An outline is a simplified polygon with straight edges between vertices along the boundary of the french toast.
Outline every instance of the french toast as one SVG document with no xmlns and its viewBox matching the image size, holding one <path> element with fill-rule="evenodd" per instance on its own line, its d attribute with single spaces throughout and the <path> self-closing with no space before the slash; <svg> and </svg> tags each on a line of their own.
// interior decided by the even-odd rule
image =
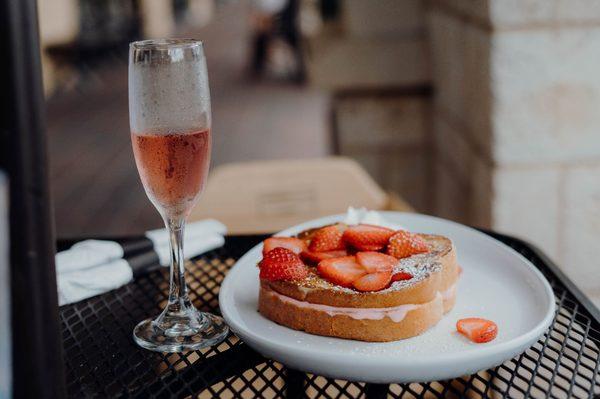
<svg viewBox="0 0 600 399">
<path fill-rule="evenodd" d="M 419 335 L 437 323 L 454 305 L 456 294 L 456 284 L 459 274 L 455 248 L 449 239 L 443 236 L 389 231 L 381 237 L 387 236 L 385 245 L 375 245 L 370 241 L 353 241 L 350 233 L 363 230 L 384 233 L 383 228 L 365 225 L 349 226 L 339 223 L 334 226 L 340 233 L 328 226 L 302 232 L 294 238 L 275 238 L 265 242 L 263 261 L 259 265 L 261 273 L 258 311 L 267 318 L 282 325 L 313 334 L 366 341 L 380 342 L 397 340 Z M 274 278 L 262 272 L 270 258 L 280 260 L 284 254 L 286 261 L 292 258 L 296 273 L 292 278 Z M 403 240 L 407 237 L 422 246 L 417 250 L 403 241 L 399 247 L 400 253 L 393 251 L 391 241 L 399 234 Z M 351 276 L 351 280 L 336 279 L 336 274 L 341 270 L 341 277 Z M 322 259 L 310 251 L 316 249 L 326 249 L 320 252 Z M 410 247 L 412 252 L 401 252 Z M 403 256 L 398 259 L 388 254 Z"/>
</svg>

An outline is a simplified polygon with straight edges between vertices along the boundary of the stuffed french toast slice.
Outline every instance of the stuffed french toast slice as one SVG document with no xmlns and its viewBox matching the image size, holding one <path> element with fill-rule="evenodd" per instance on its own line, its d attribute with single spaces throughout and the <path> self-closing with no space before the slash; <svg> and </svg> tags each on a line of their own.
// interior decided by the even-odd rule
<svg viewBox="0 0 600 399">
<path fill-rule="evenodd" d="M 366 341 L 393 341 L 418 335 L 435 325 L 454 304 L 459 271 L 454 246 L 449 239 L 441 236 L 411 233 L 403 230 L 397 231 L 383 227 L 361 224 L 349 226 L 340 223 L 303 231 L 295 237 L 272 237 L 264 241 L 263 260 L 259 263 L 260 278 L 259 311 L 270 320 L 291 328 L 314 334 Z"/>
</svg>

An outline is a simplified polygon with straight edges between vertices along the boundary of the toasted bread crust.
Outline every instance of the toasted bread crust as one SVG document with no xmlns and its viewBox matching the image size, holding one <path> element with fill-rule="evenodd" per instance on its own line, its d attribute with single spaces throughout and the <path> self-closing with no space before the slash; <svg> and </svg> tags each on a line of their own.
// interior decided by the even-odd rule
<svg viewBox="0 0 600 399">
<path fill-rule="evenodd" d="M 279 324 L 309 333 L 319 335 L 374 342 L 383 342 L 404 339 L 421 334 L 436 324 L 441 318 L 444 312 L 444 305 L 440 295 L 436 295 L 431 301 L 421 304 L 416 309 L 408 311 L 403 319 L 396 322 L 387 317 L 378 320 L 366 319 L 355 319 L 346 315 L 336 315 L 332 316 L 323 311 L 299 306 L 289 302 L 281 300 L 277 295 L 273 295 L 269 288 L 261 286 L 259 297 L 259 311 L 267 318 Z"/>
<path fill-rule="evenodd" d="M 457 261 L 455 248 L 451 240 L 443 236 L 426 234 L 417 234 L 424 239 L 433 251 L 439 257 L 439 261 L 442 265 L 442 272 L 441 291 L 444 291 L 448 289 L 457 282 L 459 274 L 459 269 Z"/>
</svg>

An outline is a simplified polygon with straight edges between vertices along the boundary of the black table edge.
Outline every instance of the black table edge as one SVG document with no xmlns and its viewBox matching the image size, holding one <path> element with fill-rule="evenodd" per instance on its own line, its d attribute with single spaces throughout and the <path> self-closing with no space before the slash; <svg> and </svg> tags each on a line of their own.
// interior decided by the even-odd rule
<svg viewBox="0 0 600 399">
<path fill-rule="evenodd" d="M 530 250 L 545 263 L 551 273 L 555 275 L 565 287 L 580 303 L 590 316 L 600 323 L 600 311 L 592 302 L 558 266 L 542 251 L 536 246 L 520 238 L 484 229 L 477 229 L 505 245 L 509 246 L 502 240 L 517 242 Z M 250 234 L 246 235 L 226 235 L 225 249 L 230 253 L 232 258 L 238 259 L 254 246 L 270 236 L 269 234 Z M 286 395 L 291 398 L 298 397 L 303 387 L 305 379 L 303 372 L 287 368 L 286 377 L 287 390 Z M 246 361 L 239 367 L 232 367 L 228 369 L 227 376 L 233 375 L 245 366 L 257 364 L 267 359 L 260 354 L 244 344 L 234 350 L 235 353 L 242 352 Z M 366 383 L 364 393 L 367 398 L 378 398 L 386 396 L 388 384 L 378 384 Z M 201 364 L 195 364 L 185 371 L 189 372 L 206 374 L 207 378 L 203 388 L 215 382 L 216 376 L 210 371 L 199 369 L 205 367 Z M 79 239 L 58 240 L 59 247 L 65 248 Z M 221 362 L 224 366 L 230 357 L 234 355 L 233 351 L 227 356 L 222 357 Z M 241 240 L 246 244 L 243 248 L 233 250 Z M 128 238 L 122 237 L 98 237 L 98 239 Z M 144 392 L 130 393 L 134 396 L 145 393 Z"/>
</svg>

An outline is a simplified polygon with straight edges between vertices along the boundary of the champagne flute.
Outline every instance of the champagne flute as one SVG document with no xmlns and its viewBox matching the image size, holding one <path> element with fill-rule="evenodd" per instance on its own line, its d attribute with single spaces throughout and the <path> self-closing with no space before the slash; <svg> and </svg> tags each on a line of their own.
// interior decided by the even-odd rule
<svg viewBox="0 0 600 399">
<path fill-rule="evenodd" d="M 210 100 L 206 65 L 202 42 L 190 39 L 160 39 L 134 42 L 130 44 L 129 59 L 129 104 L 131 139 L 138 171 L 147 195 L 162 217 L 170 235 L 171 266 L 168 304 L 160 315 L 154 319 L 144 320 L 135 327 L 133 334 L 135 342 L 142 347 L 159 352 L 178 352 L 197 349 L 220 343 L 228 335 L 228 328 L 221 317 L 196 310 L 189 298 L 185 278 L 185 268 L 183 252 L 183 236 L 186 219 L 204 188 L 209 168 L 211 148 L 211 123 Z"/>
</svg>

